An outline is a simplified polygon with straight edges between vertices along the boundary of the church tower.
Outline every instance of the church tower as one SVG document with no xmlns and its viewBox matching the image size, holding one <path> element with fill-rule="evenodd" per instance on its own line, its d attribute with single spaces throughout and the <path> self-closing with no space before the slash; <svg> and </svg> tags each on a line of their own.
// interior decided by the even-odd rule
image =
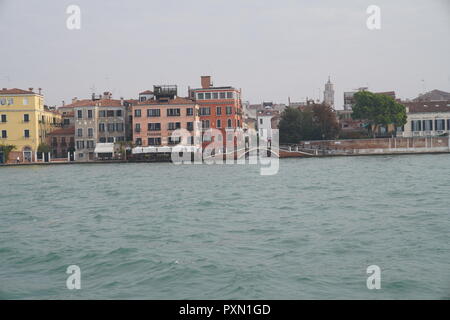
<svg viewBox="0 0 450 320">
<path fill-rule="evenodd" d="M 333 85 L 330 80 L 330 77 L 328 77 L 328 81 L 325 85 L 324 96 L 324 103 L 332 107 L 334 107 L 334 90 Z"/>
</svg>

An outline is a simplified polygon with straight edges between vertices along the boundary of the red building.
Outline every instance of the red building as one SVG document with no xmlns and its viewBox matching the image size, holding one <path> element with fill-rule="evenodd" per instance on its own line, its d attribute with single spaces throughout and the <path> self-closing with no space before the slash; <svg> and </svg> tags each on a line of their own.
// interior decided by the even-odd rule
<svg viewBox="0 0 450 320">
<path fill-rule="evenodd" d="M 189 89 L 189 95 L 199 106 L 199 113 L 201 124 L 203 129 L 207 129 L 212 128 L 221 130 L 223 139 L 224 147 L 226 142 L 226 131 L 232 132 L 237 128 L 243 128 L 243 123 L 242 119 L 243 111 L 241 101 L 241 91 L 230 86 L 217 87 L 213 86 L 210 76 L 201 76 L 201 88 L 195 89 Z"/>
</svg>

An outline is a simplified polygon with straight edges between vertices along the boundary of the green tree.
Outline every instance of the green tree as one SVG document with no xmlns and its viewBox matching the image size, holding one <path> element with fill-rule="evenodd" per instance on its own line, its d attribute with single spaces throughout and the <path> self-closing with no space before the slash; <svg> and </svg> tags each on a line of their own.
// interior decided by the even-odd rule
<svg viewBox="0 0 450 320">
<path fill-rule="evenodd" d="M 320 131 L 320 135 L 322 139 L 328 139 L 326 140 L 335 139 L 339 134 L 340 128 L 337 119 L 336 115 L 332 107 L 324 104 L 317 104 L 313 106 L 314 122 L 318 127 Z"/>
<path fill-rule="evenodd" d="M 376 133 L 381 125 L 387 128 L 389 125 L 393 125 L 395 129 L 406 124 L 407 120 L 406 110 L 405 106 L 399 103 L 389 96 L 382 94 L 377 94 L 366 91 L 356 92 L 354 96 L 355 102 L 353 108 L 352 119 L 358 119 L 367 121 L 368 129 L 372 131 L 374 138 Z"/>
<path fill-rule="evenodd" d="M 302 111 L 297 108 L 288 107 L 282 114 L 279 125 L 280 141 L 282 143 L 297 143 L 303 140 L 313 140 L 320 139 L 321 136 L 319 128 L 314 121 L 314 115 L 312 111 Z"/>
<path fill-rule="evenodd" d="M 48 144 L 44 143 L 40 143 L 38 147 L 37 152 L 46 153 L 50 152 L 51 150 L 50 146 Z"/>
<path fill-rule="evenodd" d="M 2 151 L 4 156 L 4 162 L 6 162 L 8 161 L 10 152 L 17 148 L 16 147 L 15 145 L 7 145 L 1 144 L 0 147 L 0 151 Z"/>
</svg>

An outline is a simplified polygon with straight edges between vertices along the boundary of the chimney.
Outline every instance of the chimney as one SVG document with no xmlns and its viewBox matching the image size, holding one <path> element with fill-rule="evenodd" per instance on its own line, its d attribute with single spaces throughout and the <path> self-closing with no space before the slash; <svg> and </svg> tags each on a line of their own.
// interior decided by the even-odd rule
<svg viewBox="0 0 450 320">
<path fill-rule="evenodd" d="M 78 101 L 77 97 L 73 97 L 75 98 L 72 98 L 72 104 L 77 102 Z"/>
<path fill-rule="evenodd" d="M 7 90 L 7 88 L 2 88 L 2 90 Z"/>
<path fill-rule="evenodd" d="M 65 101 L 63 100 L 62 102 L 62 106 L 65 106 Z"/>
<path fill-rule="evenodd" d="M 120 97 L 120 102 L 121 106 L 124 106 L 124 98 L 122 97 Z"/>
<path fill-rule="evenodd" d="M 211 76 L 201 76 L 201 85 L 203 89 L 206 89 L 211 87 Z"/>
<path fill-rule="evenodd" d="M 33 92 L 33 88 L 31 86 L 29 89 L 30 92 Z"/>
<path fill-rule="evenodd" d="M 39 94 L 40 95 L 41 95 L 42 89 L 43 88 L 38 88 Z"/>
</svg>

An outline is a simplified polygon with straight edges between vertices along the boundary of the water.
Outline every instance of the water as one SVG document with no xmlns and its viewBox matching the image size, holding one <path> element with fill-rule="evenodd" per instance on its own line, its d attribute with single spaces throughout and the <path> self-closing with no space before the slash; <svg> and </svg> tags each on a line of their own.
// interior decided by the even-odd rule
<svg viewBox="0 0 450 320">
<path fill-rule="evenodd" d="M 119 164 L 17 167 L 0 168 L 2 187 L 0 191 L 0 299 L 326 299 L 450 299 L 450 206 L 449 155 L 418 155 L 312 159 L 282 159 L 278 175 L 261 177 L 257 166 L 226 165 Z M 81 268 L 81 290 L 66 289 L 67 267 L 74 264 Z M 381 268 L 381 290 L 368 290 L 366 268 L 374 264 Z"/>
</svg>

